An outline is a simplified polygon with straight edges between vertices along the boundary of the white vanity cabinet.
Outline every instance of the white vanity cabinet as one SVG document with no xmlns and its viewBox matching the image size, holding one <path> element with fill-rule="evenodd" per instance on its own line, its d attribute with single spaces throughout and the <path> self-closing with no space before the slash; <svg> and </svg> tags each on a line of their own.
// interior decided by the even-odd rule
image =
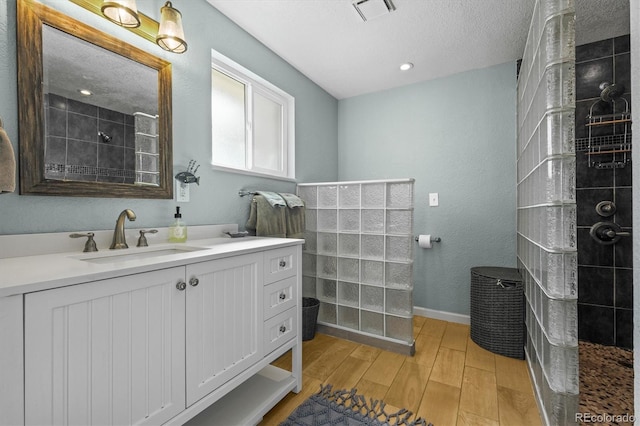
<svg viewBox="0 0 640 426">
<path fill-rule="evenodd" d="M 264 279 L 265 283 L 263 310 L 264 308 L 264 349 L 267 354 L 279 347 L 283 342 L 293 337 L 298 329 L 298 319 L 296 307 L 298 298 L 297 278 L 296 273 L 298 263 L 295 256 L 295 252 L 290 249 L 280 249 L 266 252 L 264 261 L 265 267 Z"/>
<path fill-rule="evenodd" d="M 192 404 L 216 389 L 231 378 L 255 363 L 263 356 L 261 335 L 263 287 L 262 282 L 262 253 L 254 254 L 188 265 L 187 272 L 189 287 L 186 293 L 187 304 L 186 329 L 186 348 L 187 406 Z"/>
<path fill-rule="evenodd" d="M 197 423 L 253 424 L 290 391 L 301 389 L 300 282 L 300 244 L 274 249 L 267 249 L 210 260 L 192 259 L 183 265 L 24 294 L 24 413 L 26 425 L 106 424 L 119 425 L 133 424 L 146 425 Z M 293 349 L 292 373 L 268 364 L 289 349 Z"/>
<path fill-rule="evenodd" d="M 25 295 L 25 421 L 26 425 L 162 424 L 185 409 L 184 376 L 185 294 L 176 288 L 177 283 L 184 283 L 184 267 L 179 267 L 38 292 Z"/>
</svg>

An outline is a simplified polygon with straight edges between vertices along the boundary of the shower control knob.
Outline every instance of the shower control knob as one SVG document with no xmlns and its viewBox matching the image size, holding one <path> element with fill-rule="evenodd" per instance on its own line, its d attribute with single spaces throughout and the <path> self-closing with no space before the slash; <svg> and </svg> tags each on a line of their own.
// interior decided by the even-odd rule
<svg viewBox="0 0 640 426">
<path fill-rule="evenodd" d="M 609 217 L 616 213 L 617 208 L 613 201 L 601 201 L 596 205 L 595 209 L 598 214 L 603 217 Z"/>
<path fill-rule="evenodd" d="M 621 237 L 626 237 L 631 235 L 631 232 L 622 231 L 622 228 L 618 225 L 612 222 L 599 222 L 590 227 L 590 236 L 598 243 L 604 245 L 609 245 L 617 243 Z"/>
</svg>

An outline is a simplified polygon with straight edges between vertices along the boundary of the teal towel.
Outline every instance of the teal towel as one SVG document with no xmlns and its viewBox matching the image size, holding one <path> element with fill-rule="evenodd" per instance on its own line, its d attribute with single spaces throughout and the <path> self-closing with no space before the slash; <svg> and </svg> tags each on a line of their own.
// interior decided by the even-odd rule
<svg viewBox="0 0 640 426">
<path fill-rule="evenodd" d="M 302 200 L 297 196 L 293 194 L 289 193 L 279 193 L 279 194 L 284 200 L 289 208 L 305 207 L 303 206 L 305 206 L 303 200 Z"/>
<path fill-rule="evenodd" d="M 282 207 L 272 207 L 266 198 L 261 195 L 255 195 L 251 201 L 250 214 L 245 228 L 258 236 L 286 238 L 286 223 L 285 212 L 286 208 Z"/>
<path fill-rule="evenodd" d="M 262 195 L 268 202 L 272 207 L 276 207 L 279 206 L 283 207 L 287 206 L 285 201 L 279 194 L 275 192 L 265 191 L 257 191 L 257 194 Z"/>
</svg>

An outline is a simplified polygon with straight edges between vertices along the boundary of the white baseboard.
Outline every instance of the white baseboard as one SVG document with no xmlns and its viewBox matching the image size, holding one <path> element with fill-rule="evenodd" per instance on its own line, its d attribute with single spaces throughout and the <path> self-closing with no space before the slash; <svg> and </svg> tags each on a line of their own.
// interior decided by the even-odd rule
<svg viewBox="0 0 640 426">
<path fill-rule="evenodd" d="M 440 320 L 457 323 L 469 325 L 470 323 L 470 315 L 465 315 L 443 311 L 436 310 L 420 307 L 414 306 L 413 311 L 414 314 L 417 315 Z"/>
</svg>

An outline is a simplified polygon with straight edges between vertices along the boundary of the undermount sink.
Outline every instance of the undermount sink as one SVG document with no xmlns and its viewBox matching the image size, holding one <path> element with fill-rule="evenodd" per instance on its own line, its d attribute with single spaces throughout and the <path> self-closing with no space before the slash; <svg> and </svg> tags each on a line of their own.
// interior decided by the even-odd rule
<svg viewBox="0 0 640 426">
<path fill-rule="evenodd" d="M 203 250 L 204 248 L 185 246 L 176 246 L 172 247 L 163 247 L 155 249 L 149 249 L 129 252 L 125 250 L 125 252 L 118 251 L 114 253 L 114 252 L 96 254 L 91 256 L 76 257 L 80 260 L 93 263 L 115 263 L 124 261 L 144 259 L 164 256 L 177 254 L 181 254 L 194 251 Z"/>
</svg>

